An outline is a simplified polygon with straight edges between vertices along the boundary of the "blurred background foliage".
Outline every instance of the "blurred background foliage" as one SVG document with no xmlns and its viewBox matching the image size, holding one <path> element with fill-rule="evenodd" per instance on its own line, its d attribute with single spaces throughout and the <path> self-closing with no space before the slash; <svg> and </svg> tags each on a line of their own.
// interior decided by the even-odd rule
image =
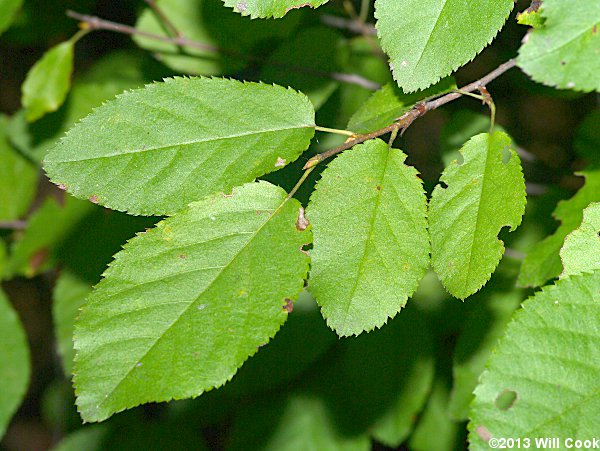
<svg viewBox="0 0 600 451">
<path fill-rule="evenodd" d="M 76 43 L 72 88 L 60 109 L 29 123 L 21 106 L 21 86 L 30 68 L 50 48 L 76 34 L 79 24 L 64 14 L 69 8 L 156 33 L 167 33 L 142 0 L 25 0 L 10 26 L 0 37 L 0 271 L 3 289 L 24 325 L 31 352 L 31 377 L 27 393 L 0 444 L 2 450 L 213 449 L 382 449 L 449 450 L 466 448 L 466 419 L 472 391 L 485 361 L 511 314 L 532 291 L 515 287 L 521 262 L 530 247 L 558 227 L 551 214 L 559 200 L 571 197 L 584 181 L 574 173 L 599 162 L 600 122 L 598 95 L 561 91 L 535 84 L 515 68 L 488 87 L 498 108 L 497 122 L 512 136 L 520 149 L 529 195 L 523 226 L 511 235 L 501 233 L 508 251 L 499 269 L 482 291 L 464 303 L 447 295 L 434 274 L 428 274 L 406 309 L 379 331 L 341 340 L 327 327 L 310 295 L 305 293 L 279 335 L 243 366 L 233 381 L 196 399 L 142 407 L 116 415 L 101 425 L 82 425 L 75 408 L 69 374 L 73 355 L 71 333 L 76 311 L 124 241 L 154 224 L 159 218 L 133 217 L 69 197 L 47 181 L 39 165 L 45 153 L 75 122 L 117 93 L 175 74 L 217 75 L 289 85 L 307 93 L 317 108 L 317 124 L 344 129 L 353 113 L 374 92 L 371 88 L 321 76 L 325 73 L 357 74 L 381 86 L 393 81 L 384 57 L 373 50 L 374 37 L 331 25 L 348 16 L 342 1 L 333 1 L 318 10 L 297 10 L 280 20 L 249 21 L 223 7 L 220 0 L 173 1 L 173 13 L 186 36 L 226 50 L 220 53 L 190 49 L 105 31 L 92 32 Z M 398 143 L 422 176 L 429 194 L 445 166 L 469 137 L 488 128 L 488 111 L 475 100 L 466 97 L 426 115 L 413 124 Z M 455 74 L 458 87 L 474 80 L 515 55 L 528 28 L 517 24 L 514 15 L 530 4 L 521 0 L 497 39 L 476 58 Z M 342 142 L 339 136 L 318 134 L 309 151 L 294 163 L 265 178 L 289 190 L 294 185 L 307 158 Z M 320 173 L 317 169 L 296 196 L 305 204 Z M 304 71 L 287 71 L 281 64 L 303 66 Z"/>
</svg>

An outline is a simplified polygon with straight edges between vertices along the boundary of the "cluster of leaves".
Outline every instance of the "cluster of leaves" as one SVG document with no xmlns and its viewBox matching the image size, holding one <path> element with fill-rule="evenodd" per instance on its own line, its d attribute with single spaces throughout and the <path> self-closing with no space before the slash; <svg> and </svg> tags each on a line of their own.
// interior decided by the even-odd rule
<svg viewBox="0 0 600 451">
<path fill-rule="evenodd" d="M 75 45 L 90 31 L 89 26 L 50 50 L 30 69 L 22 87 L 22 111 L 0 122 L 0 221 L 19 221 L 31 209 L 41 164 L 52 182 L 71 195 L 62 206 L 50 197 L 30 216 L 25 230 L 7 247 L 0 241 L 0 273 L 3 278 L 31 277 L 62 264 L 54 292 L 53 315 L 65 373 L 73 376 L 78 411 L 85 422 L 103 421 L 118 412 L 145 403 L 197 397 L 202 408 L 226 407 L 245 395 L 286 383 L 312 366 L 315 377 L 273 399 L 240 407 L 235 414 L 229 446 L 252 449 L 369 449 L 372 438 L 393 447 L 408 439 L 412 449 L 451 449 L 458 434 L 456 421 L 467 420 L 472 449 L 487 449 L 489 437 L 590 437 L 599 401 L 596 373 L 600 370 L 600 187 L 598 117 L 596 110 L 581 127 L 575 148 L 586 162 L 585 183 L 571 199 L 559 203 L 554 215 L 561 223 L 556 232 L 533 245 L 519 268 L 502 260 L 505 249 L 500 230 L 520 226 L 526 210 L 526 187 L 518 148 L 506 132 L 485 121 L 452 128 L 446 143 L 457 158 L 448 162 L 430 196 L 404 151 L 376 137 L 378 132 L 424 101 L 457 88 L 450 74 L 473 59 L 495 37 L 514 8 L 513 0 L 475 0 L 466 12 L 462 2 L 375 0 L 374 11 L 378 41 L 372 34 L 349 41 L 342 33 L 320 26 L 298 29 L 317 15 L 303 7 L 319 7 L 328 1 L 216 0 L 160 0 L 139 15 L 135 42 L 161 59 L 160 75 L 144 70 L 149 60 L 125 53 L 100 62 L 89 73 L 71 80 Z M 583 1 L 544 0 L 542 8 L 520 15 L 520 22 L 533 26 L 520 49 L 516 64 L 535 81 L 557 88 L 583 92 L 600 91 L 600 6 Z M 4 326 L 0 358 L 0 379 L 8 381 L 0 399 L 0 436 L 24 395 L 30 370 L 25 334 L 6 297 L 0 291 L 0 324 Z M 336 143 L 334 136 L 316 140 L 316 117 L 336 106 L 333 123 L 352 139 L 371 134 L 327 165 L 309 199 L 296 182 L 306 149 Z M 436 299 L 446 299 L 435 275 L 449 294 L 461 300 L 473 296 L 455 350 L 451 391 L 435 366 L 435 321 L 444 321 Z M 126 446 L 110 427 L 89 427 L 67 438 L 58 449 Z M 99 239 L 101 256 L 71 245 L 82 222 L 88 239 L 103 223 L 120 231 Z M 340 76 L 357 62 L 382 88 L 373 93 L 358 85 L 341 86 Z M 220 76 L 253 73 L 245 54 L 268 48 L 271 41 L 284 41 L 262 61 L 257 83 Z M 0 2 L 0 31 L 8 26 L 20 2 Z M 327 325 L 341 337 L 360 335 L 337 342 L 319 326 L 315 300 Z M 526 292 L 513 287 L 518 274 L 519 286 L 537 288 L 560 276 L 518 307 Z M 189 403 L 164 422 L 178 422 L 197 407 Z M 97 277 L 112 253 L 129 238 L 97 283 Z M 243 366 L 287 322 L 273 343 Z M 287 362 L 277 362 L 290 347 L 298 349 Z M 170 27 L 181 31 L 186 41 L 174 41 Z M 223 390 L 205 394 L 233 379 Z M 123 213 L 106 213 L 97 204 Z M 226 45 L 236 35 L 235 50 Z"/>
</svg>

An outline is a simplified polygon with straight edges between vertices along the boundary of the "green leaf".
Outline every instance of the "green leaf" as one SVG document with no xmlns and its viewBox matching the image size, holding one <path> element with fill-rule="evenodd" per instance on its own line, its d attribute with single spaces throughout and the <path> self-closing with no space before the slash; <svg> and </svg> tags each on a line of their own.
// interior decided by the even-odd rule
<svg viewBox="0 0 600 451">
<path fill-rule="evenodd" d="M 585 272 L 589 272 L 600 269 L 600 201 L 589 205 L 583 212 L 583 220 L 579 227 L 566 237 L 564 244 L 560 252 L 560 256 L 563 264 L 564 269 L 562 277 L 568 276 Z"/>
<path fill-rule="evenodd" d="M 330 0 L 241 0 L 223 0 L 225 6 L 231 8 L 235 11 L 245 16 L 249 16 L 252 18 L 281 18 L 291 10 L 307 6 L 316 8 L 328 2 Z"/>
<path fill-rule="evenodd" d="M 62 361 L 62 365 L 65 375 L 69 376 L 72 374 L 73 358 L 75 354 L 73 347 L 73 334 L 74 324 L 80 308 L 91 291 L 91 286 L 70 272 L 63 270 L 57 280 L 53 295 L 52 313 L 55 329 L 58 351 Z"/>
<path fill-rule="evenodd" d="M 108 54 L 90 67 L 86 73 L 81 76 L 75 78 L 72 88 L 64 104 L 57 112 L 49 114 L 34 123 L 27 122 L 25 118 L 25 111 L 21 110 L 11 117 L 7 125 L 7 133 L 12 144 L 34 161 L 41 162 L 49 148 L 53 147 L 60 138 L 77 122 L 105 102 L 125 90 L 140 87 L 154 79 L 162 78 L 165 74 L 162 66 L 158 67 L 151 58 L 138 52 L 124 51 L 115 51 Z"/>
<path fill-rule="evenodd" d="M 238 411 L 233 424 L 230 440 L 226 449 L 236 449 L 270 451 L 293 451 L 310 450 L 341 451 L 367 451 L 371 449 L 370 438 L 365 434 L 349 434 L 345 431 L 341 431 L 334 421 L 326 403 L 320 398 L 313 395 L 303 393 L 291 395 L 287 398 L 277 397 L 273 399 L 266 399 L 246 406 Z"/>
<path fill-rule="evenodd" d="M 53 198 L 48 198 L 37 211 L 30 216 L 27 226 L 22 236 L 12 246 L 10 257 L 7 263 L 6 272 L 7 279 L 18 275 L 32 277 L 50 268 L 57 263 L 57 252 L 61 244 L 77 225 L 79 221 L 89 213 L 93 207 L 92 204 L 68 197 L 64 206 L 60 206 Z"/>
<path fill-rule="evenodd" d="M 600 338 L 600 270 L 590 274 L 572 276 L 559 281 L 556 285 L 544 288 L 533 297 L 524 302 L 521 310 L 517 311 L 489 360 L 475 392 L 476 398 L 471 410 L 469 427 L 471 450 L 490 450 L 487 441 L 490 437 L 553 437 L 577 439 L 588 439 L 597 435 L 597 415 L 600 408 L 600 355 L 598 345 Z"/>
<path fill-rule="evenodd" d="M 577 129 L 573 144 L 573 146 L 578 155 L 596 166 L 600 166 L 600 127 L 597 126 L 600 124 L 600 109 L 595 109 L 587 115 Z"/>
<path fill-rule="evenodd" d="M 397 447 L 410 433 L 427 399 L 434 373 L 433 339 L 428 324 L 411 303 L 402 314 L 393 319 L 382 329 L 350 339 L 338 341 L 338 346 L 330 351 L 328 360 L 323 362 L 324 370 L 317 367 L 312 370 L 309 389 L 321 394 L 326 401 L 339 429 L 355 433 L 368 432 L 379 441 L 391 447 Z"/>
<path fill-rule="evenodd" d="M 461 447 L 458 441 L 458 434 L 459 430 L 458 423 L 452 421 L 448 414 L 448 405 L 449 393 L 444 380 L 438 377 L 434 384 L 426 407 L 421 416 L 413 434 L 409 440 L 410 449 L 416 451 L 428 451 L 432 450 L 441 451 L 453 451 Z"/>
<path fill-rule="evenodd" d="M 520 225 L 526 202 L 525 186 L 519 157 L 513 148 L 510 137 L 502 132 L 497 131 L 491 134 L 486 133 L 477 135 L 468 141 L 460 151 L 465 161 L 461 164 L 455 161 L 445 169 L 440 179 L 448 188 L 438 185 L 432 193 L 429 210 L 429 225 L 432 248 L 432 265 L 446 288 L 454 297 L 464 299 L 479 290 L 489 279 L 503 255 L 504 245 L 497 237 L 502 227 L 509 226 L 512 232 Z"/>
<path fill-rule="evenodd" d="M 375 0 L 375 16 L 377 20 L 377 27 L 383 49 L 389 55 L 394 77 L 406 93 L 426 88 L 474 58 L 492 40 L 503 25 L 514 5 L 513 0 L 471 0 L 466 8 L 463 0 L 403 0 Z"/>
<path fill-rule="evenodd" d="M 291 89 L 255 83 L 243 83 L 230 79 L 174 78 L 119 95 L 114 101 L 108 102 L 81 121 L 47 154 L 45 168 L 54 183 L 62 185 L 77 197 L 89 199 L 113 209 L 126 211 L 132 214 L 170 214 L 176 212 L 192 201 L 219 191 L 229 191 L 234 186 L 250 181 L 296 159 L 308 146 L 314 132 L 314 108 L 305 96 Z"/>
<path fill-rule="evenodd" d="M 287 317 L 284 307 L 300 293 L 308 268 L 308 258 L 302 251 L 302 246 L 311 241 L 310 231 L 296 225 L 300 207 L 296 200 L 289 200 L 282 189 L 261 181 L 235 188 L 232 195 L 217 194 L 190 205 L 188 209 L 159 223 L 156 227 L 131 240 L 117 256 L 82 309 L 75 330 L 75 384 L 79 411 L 85 421 L 100 421 L 119 411 L 147 402 L 193 397 L 230 380 L 240 366 L 276 333 Z"/>
<path fill-rule="evenodd" d="M 47 113 L 55 111 L 63 104 L 70 87 L 70 80 L 73 67 L 73 58 L 74 42 L 66 41 L 48 50 L 44 55 L 30 70 L 22 86 L 22 103 L 26 110 L 26 120 L 35 121 Z"/>
<path fill-rule="evenodd" d="M 0 438 L 2 438 L 13 415 L 25 396 L 30 376 L 29 350 L 26 336 L 18 317 L 16 313 L 12 308 L 5 294 L 0 290 L 0 335 L 0 378 L 2 385 L 0 392 Z"/>
<path fill-rule="evenodd" d="M 224 8 L 221 0 L 157 0 L 157 6 L 161 9 L 172 24 L 188 39 L 200 43 L 204 47 L 192 46 L 180 46 L 137 35 L 132 38 L 139 46 L 155 55 L 158 59 L 169 67 L 185 74 L 210 75 L 218 75 L 238 72 L 248 64 L 247 54 L 254 54 L 256 46 L 266 39 L 284 39 L 292 34 L 299 23 L 299 15 L 291 15 L 280 21 L 254 21 L 234 13 L 230 9 Z M 135 27 L 141 31 L 167 37 L 171 37 L 164 25 L 151 9 L 147 7 L 140 16 Z"/>
<path fill-rule="evenodd" d="M 441 94 L 456 88 L 456 84 L 452 76 L 442 80 L 424 91 L 410 94 L 406 94 L 394 84 L 390 83 L 384 86 L 370 97 L 354 114 L 351 118 L 348 124 L 347 129 L 360 134 L 368 133 L 382 128 L 392 123 L 404 113 L 410 109 L 417 103 L 429 97 Z"/>
<path fill-rule="evenodd" d="M 483 371 L 487 360 L 498 340 L 504 332 L 506 325 L 524 297 L 524 293 L 520 290 L 514 290 L 514 277 L 512 273 L 509 277 L 503 277 L 501 286 L 497 287 L 494 278 L 486 289 L 477 294 L 473 301 L 473 308 L 465 318 L 463 329 L 460 333 L 453 354 L 453 385 L 448 405 L 448 414 L 455 420 L 463 421 L 468 419 L 469 407 L 474 397 L 473 392 L 478 383 L 479 377 Z M 494 276 L 501 272 L 501 266 Z"/>
<path fill-rule="evenodd" d="M 572 89 L 586 92 L 600 89 L 600 34 L 598 30 L 600 26 L 600 3 L 586 0 L 574 0 L 567 2 L 560 0 L 544 0 L 540 13 L 545 20 L 544 26 L 534 29 L 527 37 L 520 49 L 517 61 L 520 68 L 535 80 L 543 84 L 563 89 Z"/>
<path fill-rule="evenodd" d="M 348 62 L 349 53 L 345 40 L 339 32 L 326 28 L 310 28 L 297 34 L 293 39 L 282 44 L 269 56 L 262 69 L 260 79 L 264 82 L 274 83 L 284 86 L 290 86 L 306 94 L 317 110 L 328 99 L 338 86 L 339 82 L 329 77 L 329 73 L 340 72 L 340 67 Z M 293 70 L 290 68 L 298 68 L 300 63 L 302 70 Z"/>
<path fill-rule="evenodd" d="M 522 264 L 518 280 L 519 285 L 525 287 L 535 287 L 543 285 L 546 281 L 559 276 L 563 270 L 562 264 L 559 253 L 567 235 L 577 228 L 581 223 L 583 216 L 583 211 L 591 202 L 600 202 L 600 168 L 579 173 L 585 177 L 585 184 L 571 199 L 559 202 L 553 214 L 554 218 L 562 222 L 554 233 L 543 240 L 535 244 L 526 256 Z"/>
<path fill-rule="evenodd" d="M 309 287 L 320 306 L 329 326 L 341 336 L 356 334 L 382 326 L 388 319 L 394 317 L 406 303 L 408 297 L 415 291 L 429 264 L 429 244 L 426 215 L 426 199 L 421 182 L 415 169 L 404 164 L 407 155 L 397 149 L 389 149 L 386 143 L 377 139 L 355 147 L 339 157 L 329 165 L 311 198 L 307 215 L 313 226 L 314 247 L 311 253 L 311 271 Z"/>
<path fill-rule="evenodd" d="M 316 302 L 308 292 L 303 291 L 293 306 L 293 311 L 282 330 L 278 333 L 277 338 L 263 347 L 259 353 L 247 362 L 238 372 L 235 377 L 226 387 L 227 395 L 246 396 L 251 393 L 270 391 L 283 386 L 303 371 L 307 369 L 326 353 L 336 341 L 336 335 L 324 324 Z"/>
<path fill-rule="evenodd" d="M 541 28 L 544 24 L 545 20 L 542 16 L 541 12 L 538 10 L 532 10 L 529 8 L 522 12 L 517 15 L 517 21 L 520 25 L 524 25 L 529 26 L 533 28 Z"/>
<path fill-rule="evenodd" d="M 24 215 L 30 207 L 36 192 L 38 176 L 38 169 L 13 149 L 6 140 L 4 132 L 5 128 L 4 121 L 0 117 L 0 219 L 5 221 L 18 219 Z"/>
<path fill-rule="evenodd" d="M 23 0 L 0 0 L 0 33 L 7 29 L 11 24 L 16 13 L 21 7 Z"/>
</svg>

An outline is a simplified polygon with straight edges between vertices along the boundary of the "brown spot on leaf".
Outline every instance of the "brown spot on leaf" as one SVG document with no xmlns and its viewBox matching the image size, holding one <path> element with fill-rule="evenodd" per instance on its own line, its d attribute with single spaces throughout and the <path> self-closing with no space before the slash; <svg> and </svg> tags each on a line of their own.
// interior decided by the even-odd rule
<svg viewBox="0 0 600 451">
<path fill-rule="evenodd" d="M 29 272 L 32 277 L 42 266 L 47 259 L 49 252 L 47 248 L 41 248 L 33 254 L 31 256 L 29 259 Z"/>
<path fill-rule="evenodd" d="M 592 34 L 595 35 L 598 33 L 598 26 L 599 25 L 595 24 L 592 29 Z"/>
<path fill-rule="evenodd" d="M 376 187 L 375 187 L 377 191 L 381 191 L 382 188 L 381 185 L 376 185 Z"/>
<path fill-rule="evenodd" d="M 283 307 L 283 311 L 284 309 L 288 314 L 292 312 L 293 310 L 293 302 L 291 299 L 287 298 L 285 299 L 286 303 Z"/>
<path fill-rule="evenodd" d="M 95 204 L 97 204 L 99 203 L 99 199 L 97 195 L 93 195 L 89 197 L 89 201 Z"/>
<path fill-rule="evenodd" d="M 305 211 L 303 207 L 300 207 L 299 210 L 298 217 L 296 223 L 296 229 L 299 231 L 303 231 L 307 229 L 307 228 L 310 224 L 309 222 L 304 215 Z"/>
<path fill-rule="evenodd" d="M 183 254 L 181 254 L 177 257 L 180 259 L 186 259 L 187 257 L 187 255 Z"/>
<path fill-rule="evenodd" d="M 281 158 L 282 157 L 278 157 L 276 163 L 275 162 L 275 167 L 284 167 L 286 164 L 286 160 Z"/>
<path fill-rule="evenodd" d="M 301 246 L 300 245 L 299 251 L 308 256 L 310 256 L 309 252 L 305 247 L 310 245 L 310 243 L 306 243 Z"/>
<path fill-rule="evenodd" d="M 65 191 L 67 190 L 67 186 L 66 185 L 61 183 L 62 184 L 57 185 L 59 189 Z"/>
</svg>

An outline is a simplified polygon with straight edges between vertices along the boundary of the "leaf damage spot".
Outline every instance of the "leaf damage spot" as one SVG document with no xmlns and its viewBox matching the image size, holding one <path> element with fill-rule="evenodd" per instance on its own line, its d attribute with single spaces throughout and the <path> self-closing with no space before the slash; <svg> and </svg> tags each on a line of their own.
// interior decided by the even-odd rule
<svg viewBox="0 0 600 451">
<path fill-rule="evenodd" d="M 382 187 L 381 185 L 376 185 L 375 189 L 378 191 L 381 191 Z"/>
<path fill-rule="evenodd" d="M 140 367 L 144 364 L 140 362 L 138 362 L 135 366 L 139 368 Z"/>
<path fill-rule="evenodd" d="M 287 298 L 285 299 L 286 303 L 283 307 L 283 310 L 287 312 L 288 314 L 293 312 L 293 302 L 291 299 Z"/>
<path fill-rule="evenodd" d="M 505 389 L 498 395 L 494 402 L 495 406 L 502 411 L 506 411 L 510 409 L 514 404 L 517 401 L 518 397 L 517 393 L 513 390 Z"/>
<path fill-rule="evenodd" d="M 186 259 L 187 257 L 187 255 L 183 254 L 181 254 L 177 257 L 180 259 Z"/>
<path fill-rule="evenodd" d="M 197 306 L 197 309 L 200 311 L 206 308 L 206 304 L 201 304 Z"/>
<path fill-rule="evenodd" d="M 57 185 L 57 186 L 60 190 L 67 191 L 67 185 L 66 185 L 62 183 L 60 184 Z"/>
<path fill-rule="evenodd" d="M 99 199 L 97 195 L 93 195 L 89 197 L 89 201 L 95 204 L 97 204 L 99 203 Z"/>
<path fill-rule="evenodd" d="M 305 231 L 308 227 L 311 224 L 305 216 L 305 211 L 303 207 L 300 207 L 299 210 L 298 217 L 296 223 L 296 229 L 299 231 Z"/>
<path fill-rule="evenodd" d="M 278 157 L 276 163 L 275 162 L 275 167 L 283 167 L 287 164 L 285 159 Z"/>
<path fill-rule="evenodd" d="M 481 439 L 487 442 L 489 442 L 489 441 L 492 437 L 491 433 L 483 426 L 479 426 L 476 428 L 476 432 Z"/>
<path fill-rule="evenodd" d="M 235 10 L 238 12 L 242 12 L 246 11 L 247 7 L 247 3 L 243 1 L 240 2 L 235 5 Z"/>
<path fill-rule="evenodd" d="M 301 245 L 299 249 L 300 251 L 301 252 L 307 256 L 310 256 L 309 251 L 306 247 L 310 246 L 311 243 L 306 243 L 302 245 Z"/>
<path fill-rule="evenodd" d="M 403 68 L 407 67 L 408 66 L 408 62 L 405 60 L 404 60 L 400 63 L 400 67 Z"/>
<path fill-rule="evenodd" d="M 299 9 L 303 7 L 311 7 L 313 6 L 309 3 L 304 3 L 302 4 L 290 7 L 286 9 L 286 13 L 290 12 L 290 11 L 295 9 Z"/>
</svg>

